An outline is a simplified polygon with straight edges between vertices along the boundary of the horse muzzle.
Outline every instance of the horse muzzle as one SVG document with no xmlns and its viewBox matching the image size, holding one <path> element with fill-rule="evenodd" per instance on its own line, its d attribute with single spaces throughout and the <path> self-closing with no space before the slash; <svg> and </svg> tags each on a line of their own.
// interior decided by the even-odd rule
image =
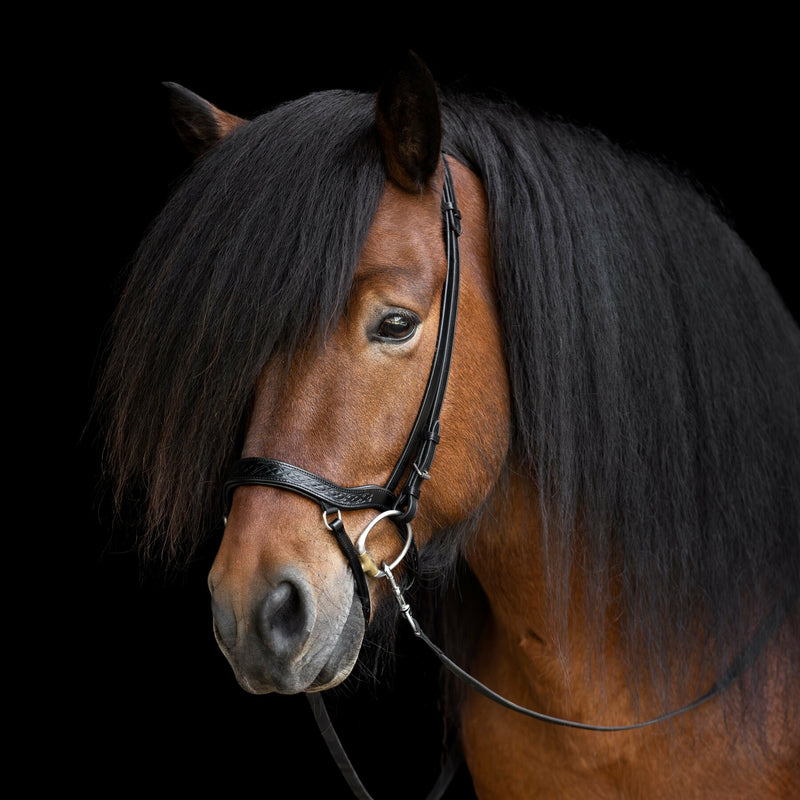
<svg viewBox="0 0 800 800">
<path fill-rule="evenodd" d="M 307 575 L 296 566 L 287 566 L 267 578 L 259 578 L 246 593 L 239 596 L 216 564 L 209 577 L 215 635 L 219 646 L 229 662 L 239 683 L 246 691 L 256 694 L 274 692 L 287 694 L 323 690 L 343 681 L 353 668 L 364 636 L 364 617 L 351 580 L 340 580 L 334 587 L 315 587 Z"/>
</svg>

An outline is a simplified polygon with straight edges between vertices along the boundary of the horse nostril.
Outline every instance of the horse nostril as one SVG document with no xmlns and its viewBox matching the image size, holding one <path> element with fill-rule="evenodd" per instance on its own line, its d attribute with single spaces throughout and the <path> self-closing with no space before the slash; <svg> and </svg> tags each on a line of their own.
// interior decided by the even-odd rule
<svg viewBox="0 0 800 800">
<path fill-rule="evenodd" d="M 262 640 L 274 654 L 286 653 L 299 648 L 305 640 L 311 628 L 311 609 L 304 588 L 291 581 L 283 581 L 266 594 L 257 615 L 256 624 Z"/>
</svg>

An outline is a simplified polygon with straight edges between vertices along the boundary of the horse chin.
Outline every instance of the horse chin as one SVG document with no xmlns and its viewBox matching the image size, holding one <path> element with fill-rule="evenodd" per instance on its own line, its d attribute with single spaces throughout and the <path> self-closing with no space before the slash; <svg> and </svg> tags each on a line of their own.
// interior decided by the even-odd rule
<svg viewBox="0 0 800 800">
<path fill-rule="evenodd" d="M 364 616 L 360 600 L 354 591 L 349 613 L 340 634 L 336 639 L 325 663 L 312 683 L 302 691 L 311 692 L 322 691 L 336 686 L 348 677 L 357 661 L 365 631 Z"/>
<path fill-rule="evenodd" d="M 237 680 L 242 688 L 252 694 L 292 694 L 322 691 L 336 686 L 347 678 L 357 661 L 365 630 L 363 611 L 358 597 L 353 593 L 349 609 L 337 619 L 330 620 L 328 624 L 316 624 L 302 653 L 292 664 L 255 664 L 251 661 L 242 663 L 227 654 Z"/>
</svg>

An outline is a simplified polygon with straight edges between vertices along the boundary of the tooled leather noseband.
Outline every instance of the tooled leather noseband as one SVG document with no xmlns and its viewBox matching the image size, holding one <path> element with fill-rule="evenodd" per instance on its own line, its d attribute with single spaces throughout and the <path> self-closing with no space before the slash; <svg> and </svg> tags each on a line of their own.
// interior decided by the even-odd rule
<svg viewBox="0 0 800 800">
<path fill-rule="evenodd" d="M 413 542 L 408 524 L 416 514 L 422 484 L 428 477 L 439 439 L 440 415 L 449 374 L 457 314 L 460 268 L 458 237 L 461 233 L 461 219 L 447 162 L 443 156 L 444 180 L 442 199 L 447 268 L 442 295 L 437 342 L 428 381 L 415 422 L 401 454 L 385 486 L 372 485 L 344 487 L 311 472 L 275 459 L 255 457 L 241 459 L 234 463 L 223 486 L 223 497 L 226 513 L 230 510 L 233 492 L 237 486 L 248 485 L 270 486 L 292 491 L 320 503 L 324 523 L 334 535 L 351 568 L 367 626 L 369 622 L 371 610 L 363 558 L 356 550 L 342 523 L 340 511 L 369 508 L 391 513 L 391 518 L 401 528 L 407 525 L 409 546 Z"/>
</svg>

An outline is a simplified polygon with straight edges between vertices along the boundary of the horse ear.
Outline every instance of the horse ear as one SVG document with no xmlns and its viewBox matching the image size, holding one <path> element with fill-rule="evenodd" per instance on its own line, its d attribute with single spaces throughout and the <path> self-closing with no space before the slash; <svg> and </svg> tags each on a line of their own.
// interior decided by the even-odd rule
<svg viewBox="0 0 800 800">
<path fill-rule="evenodd" d="M 167 91 L 169 108 L 172 122 L 182 142 L 192 155 L 196 157 L 200 156 L 234 130 L 248 121 L 221 110 L 202 98 L 179 84 L 166 82 L 164 86 Z"/>
<path fill-rule="evenodd" d="M 389 176 L 405 190 L 419 192 L 432 177 L 439 164 L 442 139 L 441 115 L 437 90 L 433 77 L 427 67 L 416 54 L 409 52 L 400 64 L 382 85 L 376 97 L 376 124 Z"/>
</svg>

